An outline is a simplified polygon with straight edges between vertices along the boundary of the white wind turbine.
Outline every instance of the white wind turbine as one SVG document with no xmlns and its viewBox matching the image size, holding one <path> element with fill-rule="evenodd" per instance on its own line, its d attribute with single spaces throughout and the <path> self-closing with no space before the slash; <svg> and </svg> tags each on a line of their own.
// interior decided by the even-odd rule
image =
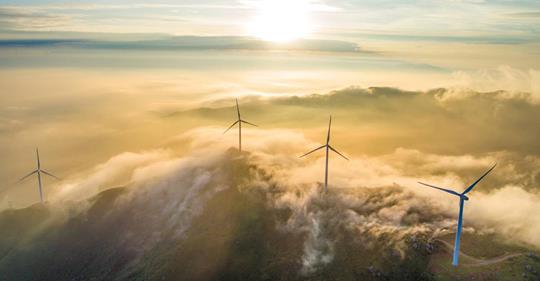
<svg viewBox="0 0 540 281">
<path fill-rule="evenodd" d="M 37 169 L 31 172 L 20 179 L 19 182 L 23 181 L 24 180 L 34 174 L 37 174 L 40 199 L 41 204 L 45 203 L 44 202 L 43 197 L 42 182 L 42 178 L 41 174 L 44 174 L 52 177 L 58 180 L 61 180 L 58 177 L 46 171 L 41 168 L 39 153 L 39 151 L 37 147 L 36 149 L 37 165 Z"/>
<path fill-rule="evenodd" d="M 328 128 L 326 144 L 319 147 L 301 156 L 300 157 L 300 158 L 308 155 L 320 149 L 325 148 L 326 154 L 325 175 L 325 185 L 324 183 L 325 192 L 328 192 L 328 172 L 329 154 L 329 150 L 331 150 L 347 160 L 349 160 L 348 158 L 343 155 L 335 149 L 330 145 L 330 134 L 332 117 L 330 116 L 329 124 Z"/>
<path fill-rule="evenodd" d="M 238 103 L 238 101 L 236 98 L 237 119 L 238 118 L 230 127 L 225 130 L 223 134 L 224 134 L 237 124 L 238 124 L 238 130 L 239 128 L 238 137 L 239 138 L 238 140 L 239 152 L 243 151 L 242 150 L 242 138 L 241 140 L 242 132 L 242 123 L 248 124 L 253 126 L 258 127 L 257 125 L 251 123 L 241 119 L 241 116 Z"/>
<path fill-rule="evenodd" d="M 462 228 L 463 216 L 464 202 L 469 200 L 468 196 L 465 195 L 470 192 L 483 178 L 495 168 L 496 164 L 488 170 L 479 178 L 468 187 L 461 193 L 456 192 L 456 191 L 439 187 L 429 184 L 418 182 L 423 185 L 437 189 L 451 194 L 460 197 L 460 204 L 458 220 L 457 230 L 455 238 L 455 242 L 453 256 L 453 263 L 452 261 L 453 266 L 457 266 L 459 257 L 460 247 L 460 240 Z"/>
</svg>

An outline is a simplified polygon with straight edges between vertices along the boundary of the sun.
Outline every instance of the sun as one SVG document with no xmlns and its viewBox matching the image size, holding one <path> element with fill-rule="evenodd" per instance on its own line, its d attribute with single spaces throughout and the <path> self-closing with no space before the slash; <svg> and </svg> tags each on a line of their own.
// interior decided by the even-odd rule
<svg viewBox="0 0 540 281">
<path fill-rule="evenodd" d="M 309 18 L 310 6 L 308 0 L 264 0 L 255 3 L 256 7 L 257 13 L 254 19 L 248 23 L 248 31 L 250 35 L 267 41 L 278 42 L 287 42 L 304 37 L 310 33 L 310 23 Z"/>
</svg>

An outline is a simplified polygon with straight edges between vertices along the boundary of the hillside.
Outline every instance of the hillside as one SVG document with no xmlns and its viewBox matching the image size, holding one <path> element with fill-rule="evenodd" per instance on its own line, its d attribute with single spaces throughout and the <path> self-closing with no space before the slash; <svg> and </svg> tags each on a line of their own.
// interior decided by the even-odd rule
<svg viewBox="0 0 540 281">
<path fill-rule="evenodd" d="M 462 250 L 475 258 L 462 257 L 462 265 L 456 269 L 450 266 L 451 251 L 443 241 L 454 242 L 452 233 L 435 239 L 430 231 L 412 232 L 413 226 L 405 222 L 392 231 L 374 234 L 378 226 L 365 222 L 364 228 L 358 233 L 352 225 L 332 218 L 353 212 L 366 217 L 371 216 L 360 206 L 346 206 L 342 196 L 367 196 L 364 205 L 377 204 L 377 198 L 401 191 L 395 189 L 362 191 L 335 190 L 326 195 L 307 190 L 285 191 L 266 172 L 251 164 L 246 155 L 238 157 L 230 153 L 225 159 L 227 165 L 218 167 L 223 175 L 211 177 L 204 183 L 183 193 L 173 184 L 155 192 L 151 190 L 139 191 L 130 187 L 109 189 L 85 201 L 61 207 L 49 204 L 44 207 L 36 205 L 23 209 L 3 211 L 0 215 L 0 280 L 244 280 L 540 280 L 540 260 L 537 253 L 522 245 L 511 245 L 494 235 L 464 234 Z M 303 198 L 303 193 L 312 194 L 300 209 L 278 206 L 276 198 L 284 198 L 284 194 Z M 490 264 L 473 266 L 482 259 L 493 259 L 509 253 L 517 253 L 521 255 Z"/>
</svg>

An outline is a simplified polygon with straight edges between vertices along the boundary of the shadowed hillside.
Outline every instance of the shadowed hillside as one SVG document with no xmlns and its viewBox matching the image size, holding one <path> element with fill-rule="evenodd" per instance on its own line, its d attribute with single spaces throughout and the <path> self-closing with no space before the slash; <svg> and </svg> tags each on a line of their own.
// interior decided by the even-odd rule
<svg viewBox="0 0 540 281">
<path fill-rule="evenodd" d="M 0 214 L 0 280 L 299 280 L 450 280 L 458 277 L 464 280 L 476 275 L 480 279 L 519 280 L 530 280 L 539 276 L 540 260 L 533 254 L 485 267 L 460 267 L 460 273 L 449 267 L 451 253 L 441 244 L 433 240 L 432 231 L 412 231 L 417 223 L 445 217 L 419 208 L 412 211 L 415 215 L 391 231 L 362 218 L 372 217 L 371 209 L 381 211 L 383 199 L 403 193 L 399 188 L 376 189 L 359 192 L 345 189 L 333 191 L 326 195 L 320 195 L 318 186 L 290 189 L 273 180 L 271 174 L 251 163 L 249 154 L 239 155 L 231 150 L 214 163 L 181 172 L 181 177 L 175 173 L 166 180 L 150 183 L 146 186 L 109 189 L 86 201 L 65 206 L 46 205 L 6 211 Z M 279 206 L 283 198 L 305 198 L 301 205 Z M 504 245 L 493 236 L 481 241 L 484 248 Z M 472 249 L 476 243 L 471 241 L 486 238 L 464 235 L 464 249 Z M 355 214 L 359 216 L 354 226 L 345 218 Z M 511 251 L 526 251 L 518 246 L 504 246 Z M 363 204 L 355 205 L 343 198 L 362 200 Z M 482 248 L 474 248 L 474 255 L 482 255 Z M 491 272 L 495 266 L 501 274 L 495 275 Z M 397 204 L 394 199 L 385 204 Z M 499 255 L 491 251 L 485 255 Z"/>
</svg>

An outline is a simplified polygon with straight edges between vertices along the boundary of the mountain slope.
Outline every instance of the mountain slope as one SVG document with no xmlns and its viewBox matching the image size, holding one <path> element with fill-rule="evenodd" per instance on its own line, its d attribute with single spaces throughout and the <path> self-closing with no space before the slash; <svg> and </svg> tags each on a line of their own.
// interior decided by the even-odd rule
<svg viewBox="0 0 540 281">
<path fill-rule="evenodd" d="M 0 216 L 0 280 L 286 280 L 472 280 L 533 280 L 539 276 L 540 262 L 535 254 L 525 255 L 485 266 L 453 268 L 449 266 L 451 253 L 443 244 L 434 240 L 431 228 L 416 230 L 419 224 L 438 217 L 422 208 L 411 210 L 417 219 L 393 224 L 375 219 L 374 215 L 400 202 L 394 199 L 383 201 L 405 193 L 398 188 L 356 190 L 336 189 L 327 194 L 318 193 L 318 187 L 288 187 L 274 180 L 271 174 L 251 163 L 249 154 L 239 155 L 229 150 L 222 158 L 174 173 L 166 180 L 158 180 L 141 186 L 109 189 L 86 201 L 67 203 L 61 207 L 56 205 L 34 206 L 25 209 L 4 211 Z M 523 246 L 508 246 L 496 237 L 465 233 L 462 250 L 472 250 L 474 245 L 486 245 L 519 252 L 527 251 Z M 480 246 L 473 254 L 483 253 Z M 452 241 L 450 235 L 440 238 Z"/>
</svg>

